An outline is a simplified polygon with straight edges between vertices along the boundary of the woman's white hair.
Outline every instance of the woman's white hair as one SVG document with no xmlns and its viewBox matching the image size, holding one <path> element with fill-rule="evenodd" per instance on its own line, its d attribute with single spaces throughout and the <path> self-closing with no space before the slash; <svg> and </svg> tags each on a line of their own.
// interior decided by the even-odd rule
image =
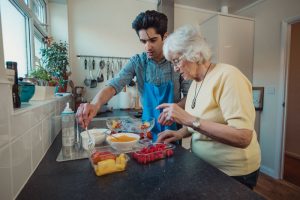
<svg viewBox="0 0 300 200">
<path fill-rule="evenodd" d="M 185 59 L 193 62 L 202 63 L 203 61 L 207 61 L 210 60 L 211 56 L 211 50 L 208 44 L 205 39 L 202 35 L 199 29 L 199 27 L 197 27 L 190 25 L 186 25 L 181 27 L 180 27 L 167 37 L 164 43 L 163 50 L 164 55 L 167 60 L 171 60 L 171 55 L 178 54 L 178 55 L 182 55 L 186 58 Z"/>
</svg>

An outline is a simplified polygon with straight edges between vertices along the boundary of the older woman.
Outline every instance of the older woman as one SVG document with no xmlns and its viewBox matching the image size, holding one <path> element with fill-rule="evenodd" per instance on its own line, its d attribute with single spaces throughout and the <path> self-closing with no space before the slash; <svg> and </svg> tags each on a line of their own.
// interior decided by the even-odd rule
<svg viewBox="0 0 300 200">
<path fill-rule="evenodd" d="M 192 135 L 192 152 L 225 173 L 246 185 L 252 189 L 256 184 L 261 160 L 260 153 L 260 148 L 257 139 L 256 133 L 254 129 L 255 111 L 252 99 L 252 86 L 248 79 L 235 67 L 227 64 L 210 62 L 211 52 L 208 45 L 197 28 L 192 26 L 184 26 L 177 30 L 167 38 L 164 44 L 163 51 L 166 58 L 174 63 L 174 71 L 179 71 L 185 79 L 192 79 L 193 81 L 189 90 L 184 110 L 175 104 L 161 104 L 156 109 L 163 109 L 164 117 L 160 118 L 158 122 L 169 125 L 170 121 L 182 124 L 183 128 L 177 131 L 165 131 L 159 134 L 158 142 L 171 142 Z"/>
</svg>

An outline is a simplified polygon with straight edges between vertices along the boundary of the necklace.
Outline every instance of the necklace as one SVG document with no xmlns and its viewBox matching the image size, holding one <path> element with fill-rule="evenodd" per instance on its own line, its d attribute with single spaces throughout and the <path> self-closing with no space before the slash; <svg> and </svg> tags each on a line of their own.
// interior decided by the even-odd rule
<svg viewBox="0 0 300 200">
<path fill-rule="evenodd" d="M 193 109 L 194 109 L 196 104 L 196 100 L 202 86 L 206 76 L 210 68 L 212 63 L 211 62 L 206 72 L 205 73 L 204 77 L 202 81 L 198 90 L 197 92 L 197 88 L 198 84 L 196 84 L 195 92 L 191 107 Z"/>
</svg>

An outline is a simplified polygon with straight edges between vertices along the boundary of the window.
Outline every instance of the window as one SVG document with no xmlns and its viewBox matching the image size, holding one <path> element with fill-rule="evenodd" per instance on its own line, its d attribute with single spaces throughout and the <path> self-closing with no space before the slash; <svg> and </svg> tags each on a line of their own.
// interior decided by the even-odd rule
<svg viewBox="0 0 300 200">
<path fill-rule="evenodd" d="M 47 23 L 46 18 L 46 5 L 45 0 L 0 0 L 1 16 L 2 32 L 3 38 L 4 57 L 5 61 L 14 61 L 18 63 L 18 76 L 23 77 L 27 75 L 35 62 L 35 57 L 40 58 L 40 48 L 43 47 L 43 37 L 47 36 L 47 32 L 44 25 Z"/>
<path fill-rule="evenodd" d="M 46 5 L 44 1 L 45 0 L 32 0 L 32 9 L 34 13 L 38 19 L 42 24 L 45 24 L 46 22 Z"/>
<path fill-rule="evenodd" d="M 43 37 L 41 33 L 37 30 L 35 30 L 34 37 L 34 54 L 35 58 L 41 59 L 39 58 L 41 58 L 41 54 L 40 49 L 45 46 L 44 42 L 43 41 Z"/>
<path fill-rule="evenodd" d="M 8 0 L 1 0 L 1 12 L 3 39 L 4 57 L 5 61 L 14 61 L 18 63 L 18 75 L 24 77 L 28 70 L 28 57 L 27 50 L 28 40 L 29 36 L 26 30 L 28 29 L 28 18 Z"/>
</svg>

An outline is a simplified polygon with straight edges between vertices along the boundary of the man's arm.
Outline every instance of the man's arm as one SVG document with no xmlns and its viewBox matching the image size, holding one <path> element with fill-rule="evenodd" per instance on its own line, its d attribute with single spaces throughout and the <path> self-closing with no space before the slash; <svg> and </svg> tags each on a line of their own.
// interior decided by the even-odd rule
<svg viewBox="0 0 300 200">
<path fill-rule="evenodd" d="M 105 104 L 116 94 L 116 89 L 115 91 L 114 87 L 110 86 L 105 86 L 102 90 L 101 89 L 93 99 L 91 102 L 91 104 L 94 104 L 96 106 L 97 110 L 97 111 Z"/>
</svg>

